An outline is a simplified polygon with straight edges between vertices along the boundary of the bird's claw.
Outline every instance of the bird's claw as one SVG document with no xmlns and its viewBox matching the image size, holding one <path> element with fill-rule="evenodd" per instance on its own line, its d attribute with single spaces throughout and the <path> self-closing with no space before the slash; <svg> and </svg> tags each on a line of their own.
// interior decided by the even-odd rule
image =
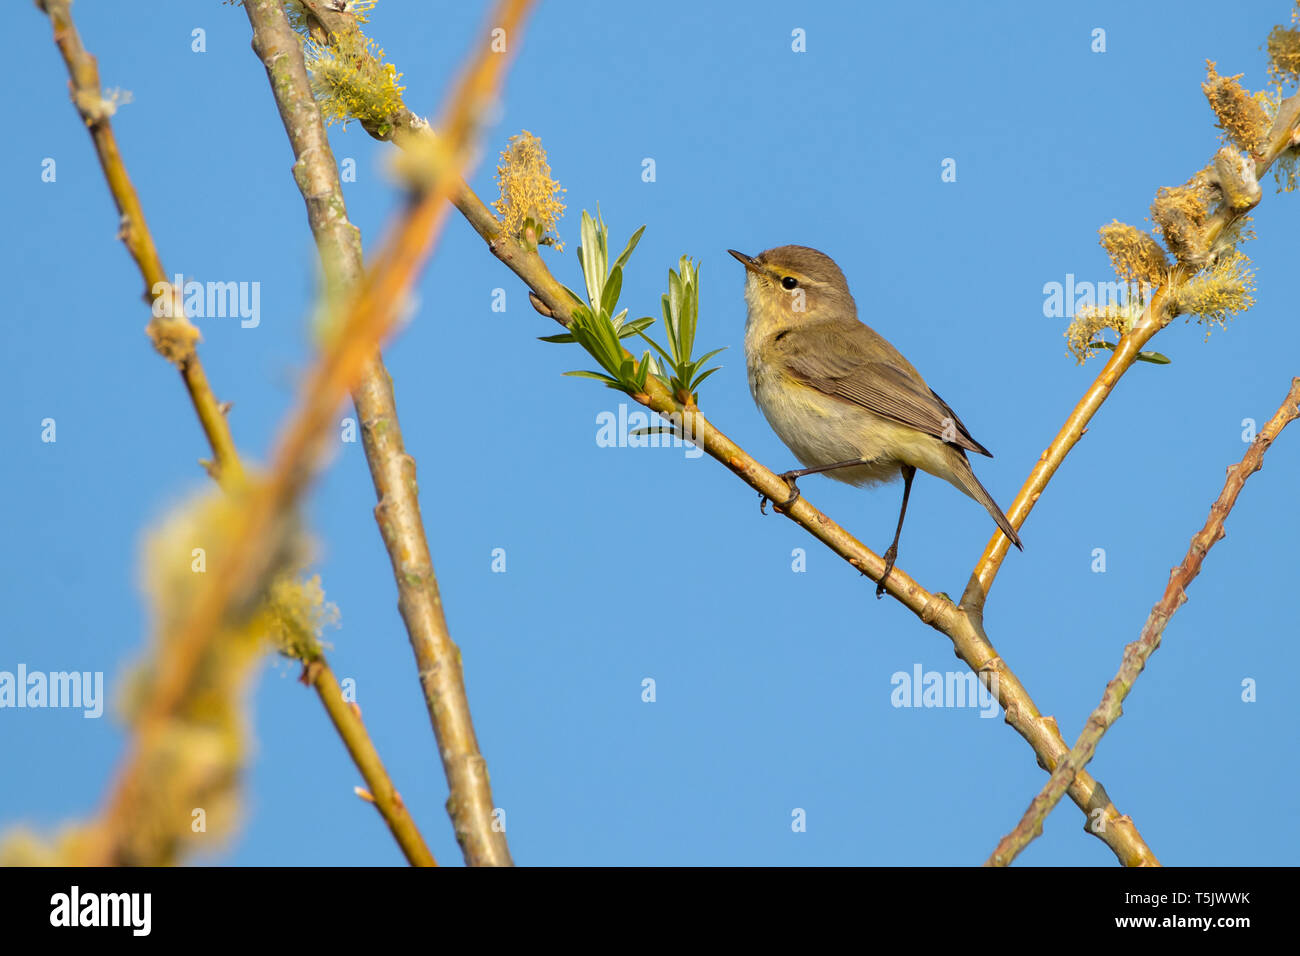
<svg viewBox="0 0 1300 956">
<path fill-rule="evenodd" d="M 773 501 L 774 511 L 786 512 L 793 503 L 798 500 L 801 495 L 792 472 L 788 472 L 777 475 L 788 484 L 790 495 L 784 502 L 777 504 L 774 499 L 770 499 L 767 495 L 760 493 L 760 513 L 765 514 L 765 508 L 768 501 Z"/>
<path fill-rule="evenodd" d="M 891 546 L 884 554 L 885 567 L 884 572 L 878 581 L 875 595 L 878 600 L 884 597 L 885 589 L 885 583 L 890 573 L 894 566 L 897 554 L 896 546 Z"/>
</svg>

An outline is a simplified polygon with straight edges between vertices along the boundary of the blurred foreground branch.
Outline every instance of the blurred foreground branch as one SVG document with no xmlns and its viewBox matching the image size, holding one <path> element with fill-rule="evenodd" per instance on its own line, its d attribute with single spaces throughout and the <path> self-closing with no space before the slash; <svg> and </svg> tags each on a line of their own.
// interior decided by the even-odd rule
<svg viewBox="0 0 1300 956">
<path fill-rule="evenodd" d="M 72 21 L 69 0 L 42 0 L 40 5 L 52 22 L 55 40 L 69 69 L 72 99 L 87 126 L 122 219 L 121 235 L 146 282 L 147 294 L 168 296 L 168 307 L 150 323 L 150 334 L 160 353 L 177 364 L 215 457 L 208 470 L 230 494 L 238 497 L 246 488 L 245 474 L 224 411 L 211 390 L 196 351 L 199 334 L 185 316 L 180 290 L 169 284 L 136 192 L 128 176 L 110 123 L 111 103 L 101 95 L 96 59 L 86 51 Z M 156 801 L 162 783 L 154 772 L 168 773 L 192 755 L 177 754 L 166 741 L 184 740 L 179 719 L 182 699 L 190 695 L 184 691 L 168 698 L 163 708 L 144 703 L 141 711 L 153 715 L 153 726 L 140 724 L 134 765 L 138 772 L 121 774 L 114 813 L 69 844 L 68 863 L 160 863 L 172 861 L 176 840 L 158 836 L 190 829 L 189 808 L 183 821 L 161 821 L 139 811 L 149 806 L 167 813 L 176 810 Z M 312 639 L 313 651 L 302 655 L 305 682 L 311 683 L 363 776 L 375 804 L 407 858 L 413 865 L 437 865 L 392 783 L 356 709 L 344 703 L 323 652 Z M 162 641 L 155 664 L 157 674 L 205 671 L 200 659 L 221 660 L 200 650 L 186 650 L 187 662 L 171 658 L 181 647 L 170 641 Z M 225 683 L 246 680 L 251 673 L 248 661 L 221 663 L 222 672 L 236 671 Z M 219 748 L 229 753 L 230 747 L 216 738 Z M 142 839 L 141 829 L 151 833 Z M 211 681 L 211 666 L 205 676 Z"/>
<path fill-rule="evenodd" d="M 465 687 L 460 653 L 449 633 L 420 511 L 414 460 L 405 450 L 391 379 L 377 351 L 365 364 L 352 395 L 362 429 L 365 452 L 379 502 L 374 512 L 393 567 L 399 600 L 450 791 L 448 808 L 458 841 L 468 865 L 511 865 L 505 832 L 494 825 L 494 805 L 486 762 L 479 749 Z M 349 222 L 337 168 L 310 84 L 299 40 L 278 0 L 246 0 L 244 6 L 253 29 L 253 48 L 263 64 L 295 156 L 293 174 L 306 203 L 308 219 L 322 261 L 328 302 L 347 300 L 363 274 L 361 241 L 357 229 Z M 347 16 L 323 9 L 320 14 L 346 24 Z"/>
</svg>

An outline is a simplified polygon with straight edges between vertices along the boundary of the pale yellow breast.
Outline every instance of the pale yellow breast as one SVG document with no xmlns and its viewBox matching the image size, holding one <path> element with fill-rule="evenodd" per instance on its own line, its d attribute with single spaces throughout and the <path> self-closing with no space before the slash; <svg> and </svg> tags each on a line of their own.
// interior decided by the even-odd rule
<svg viewBox="0 0 1300 956">
<path fill-rule="evenodd" d="M 773 339 L 781 329 L 774 323 L 760 321 L 747 323 L 745 348 L 751 394 L 776 434 L 806 468 L 857 458 L 865 464 L 828 472 L 826 476 L 855 485 L 868 485 L 895 480 L 906 463 L 962 487 L 954 470 L 954 451 L 937 438 L 878 415 L 865 408 L 831 396 L 795 380 L 763 357 L 775 353 Z"/>
<path fill-rule="evenodd" d="M 831 397 L 786 375 L 763 360 L 764 344 L 758 337 L 746 334 L 746 355 L 751 393 L 775 433 L 805 467 L 811 467 L 857 458 L 865 460 L 862 466 L 834 470 L 827 473 L 828 477 L 857 485 L 872 484 L 894 480 L 900 475 L 899 462 L 890 451 L 900 427 L 866 410 Z"/>
</svg>

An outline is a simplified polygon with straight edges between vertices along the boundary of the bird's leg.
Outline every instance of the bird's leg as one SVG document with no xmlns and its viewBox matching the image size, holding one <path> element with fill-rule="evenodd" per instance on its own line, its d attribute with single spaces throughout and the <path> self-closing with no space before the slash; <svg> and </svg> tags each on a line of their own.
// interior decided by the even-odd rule
<svg viewBox="0 0 1300 956">
<path fill-rule="evenodd" d="M 801 496 L 796 483 L 797 479 L 808 475 L 820 473 L 840 468 L 860 465 L 864 463 L 861 458 L 857 458 L 820 466 L 788 471 L 777 476 L 786 481 L 790 491 L 790 496 L 783 502 L 778 504 L 772 499 L 760 493 L 760 512 L 765 513 L 766 503 L 771 499 L 774 504 L 774 509 L 786 510 Z"/>
<path fill-rule="evenodd" d="M 884 572 L 878 582 L 875 596 L 879 599 L 885 594 L 885 582 L 895 563 L 900 535 L 906 511 L 910 490 L 916 471 L 915 467 L 904 464 L 901 469 L 904 480 L 904 490 L 898 523 L 893 542 L 884 555 L 885 567 Z"/>
</svg>

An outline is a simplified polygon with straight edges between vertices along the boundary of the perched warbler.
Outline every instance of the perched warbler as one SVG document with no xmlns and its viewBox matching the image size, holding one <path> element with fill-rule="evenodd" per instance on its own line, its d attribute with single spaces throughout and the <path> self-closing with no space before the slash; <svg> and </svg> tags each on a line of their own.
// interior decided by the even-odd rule
<svg viewBox="0 0 1300 956">
<path fill-rule="evenodd" d="M 973 472 L 965 452 L 970 451 L 992 457 L 900 352 L 859 319 L 843 272 L 829 256 L 808 247 L 787 244 L 752 256 L 727 250 L 746 267 L 745 298 L 748 307 L 744 347 L 752 396 L 780 439 L 806 467 L 783 474 L 792 494 L 781 506 L 788 507 L 798 498 L 797 478 L 824 471 L 832 478 L 859 486 L 892 481 L 901 474 L 905 484 L 896 535 L 885 554 L 885 571 L 876 590 L 879 598 L 894 563 L 913 478 L 918 468 L 945 480 L 984 506 L 1007 538 L 1023 551 L 1018 533 Z"/>
</svg>

